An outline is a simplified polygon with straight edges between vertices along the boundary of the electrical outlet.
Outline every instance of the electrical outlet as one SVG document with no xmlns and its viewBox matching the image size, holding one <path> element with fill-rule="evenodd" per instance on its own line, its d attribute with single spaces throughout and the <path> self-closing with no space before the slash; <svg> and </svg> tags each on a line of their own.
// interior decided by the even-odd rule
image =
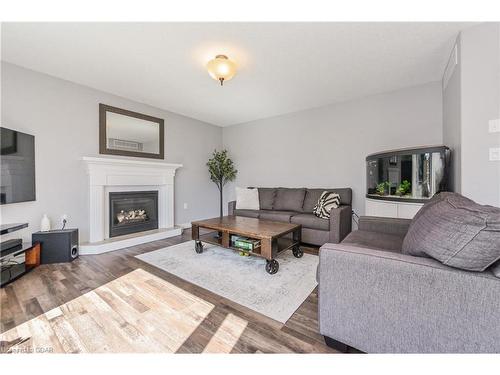
<svg viewBox="0 0 500 375">
<path fill-rule="evenodd" d="M 500 161 L 500 147 L 496 147 L 498 148 L 490 148 L 489 151 L 489 160 L 492 161 Z"/>
<path fill-rule="evenodd" d="M 183 206 L 184 209 L 188 209 L 188 203 L 184 203 Z"/>
<path fill-rule="evenodd" d="M 493 120 L 489 120 L 489 132 L 491 133 L 495 133 L 500 132 L 500 119 L 495 119 Z"/>
</svg>

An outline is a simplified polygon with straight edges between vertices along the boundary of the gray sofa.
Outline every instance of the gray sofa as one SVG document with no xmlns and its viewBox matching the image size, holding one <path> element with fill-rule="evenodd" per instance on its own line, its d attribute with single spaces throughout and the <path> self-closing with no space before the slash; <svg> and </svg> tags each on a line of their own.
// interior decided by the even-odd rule
<svg viewBox="0 0 500 375">
<path fill-rule="evenodd" d="M 490 268 L 482 272 L 472 272 L 450 267 L 432 258 L 401 254 L 403 240 L 412 220 L 369 217 L 360 217 L 358 230 L 353 232 L 339 244 L 326 244 L 321 247 L 318 271 L 319 293 L 319 321 L 320 331 L 329 345 L 345 351 L 346 345 L 365 352 L 374 353 L 472 353 L 500 352 L 500 278 L 494 276 Z"/>
<path fill-rule="evenodd" d="M 302 242 L 320 246 L 327 242 L 338 243 L 351 232 L 352 218 L 351 220 L 352 210 L 351 204 L 353 191 L 349 188 L 330 189 L 282 188 L 259 188 L 259 196 L 260 210 L 250 210 L 236 209 L 236 201 L 228 202 L 228 214 L 233 215 L 258 218 L 267 220 L 296 223 L 302 225 Z M 316 217 L 313 213 L 313 208 L 323 191 L 332 191 L 340 195 L 340 206 L 331 210 L 330 220 Z"/>
</svg>

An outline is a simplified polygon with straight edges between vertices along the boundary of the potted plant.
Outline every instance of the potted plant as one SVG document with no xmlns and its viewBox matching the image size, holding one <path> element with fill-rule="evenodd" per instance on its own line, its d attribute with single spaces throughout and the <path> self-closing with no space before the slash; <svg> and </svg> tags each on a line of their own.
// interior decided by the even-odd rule
<svg viewBox="0 0 500 375">
<path fill-rule="evenodd" d="M 376 193 L 381 196 L 386 195 L 386 189 L 388 189 L 390 187 L 390 183 L 387 181 L 383 182 L 382 182 L 378 184 L 377 183 L 376 189 Z"/>
<path fill-rule="evenodd" d="M 400 196 L 404 196 L 409 194 L 411 191 L 411 183 L 407 180 L 403 180 L 396 191 L 396 195 Z"/>
<path fill-rule="evenodd" d="M 224 216 L 223 215 L 223 187 L 227 182 L 232 181 L 236 178 L 237 171 L 234 167 L 233 161 L 229 158 L 227 150 L 217 151 L 216 149 L 213 153 L 212 158 L 210 158 L 206 164 L 209 170 L 210 178 L 217 186 L 219 190 L 220 194 L 220 217 Z"/>
</svg>

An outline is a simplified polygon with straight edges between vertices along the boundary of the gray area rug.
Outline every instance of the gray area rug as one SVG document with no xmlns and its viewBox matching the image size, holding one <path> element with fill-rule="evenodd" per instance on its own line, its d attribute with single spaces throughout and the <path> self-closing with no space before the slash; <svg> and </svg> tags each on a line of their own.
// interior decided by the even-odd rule
<svg viewBox="0 0 500 375">
<path fill-rule="evenodd" d="M 204 244 L 204 250 L 203 254 L 197 254 L 194 249 L 194 240 L 135 256 L 139 259 L 237 303 L 283 323 L 287 321 L 313 290 L 316 286 L 316 268 L 318 264 L 318 256 L 307 254 L 298 259 L 294 257 L 291 251 L 286 251 L 278 255 L 277 259 L 280 265 L 278 273 L 270 276 L 265 270 L 265 259 L 254 256 L 247 257 L 241 256 L 235 251 L 226 249 L 213 245 Z"/>
</svg>

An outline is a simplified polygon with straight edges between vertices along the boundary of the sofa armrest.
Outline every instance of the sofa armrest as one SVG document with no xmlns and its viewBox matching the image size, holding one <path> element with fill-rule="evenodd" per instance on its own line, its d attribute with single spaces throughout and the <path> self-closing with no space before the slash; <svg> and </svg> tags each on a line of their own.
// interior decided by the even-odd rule
<svg viewBox="0 0 500 375">
<path fill-rule="evenodd" d="M 500 352 L 500 280 L 488 272 L 471 272 L 445 266 L 436 260 L 358 247 L 347 244 L 326 244 L 320 248 L 318 277 L 319 281 L 319 319 L 320 333 L 363 351 L 376 353 L 475 352 Z"/>
<path fill-rule="evenodd" d="M 330 213 L 330 230 L 329 241 L 333 243 L 338 243 L 342 241 L 351 231 L 352 227 L 352 206 L 348 205 L 342 205 L 337 208 L 333 208 Z"/>
<path fill-rule="evenodd" d="M 361 230 L 390 234 L 396 235 L 405 236 L 412 221 L 411 219 L 392 218 L 371 216 L 362 216 L 359 218 L 358 229 Z"/>
<path fill-rule="evenodd" d="M 228 204 L 228 215 L 234 215 L 234 210 L 236 207 L 236 201 L 229 201 Z"/>
</svg>

